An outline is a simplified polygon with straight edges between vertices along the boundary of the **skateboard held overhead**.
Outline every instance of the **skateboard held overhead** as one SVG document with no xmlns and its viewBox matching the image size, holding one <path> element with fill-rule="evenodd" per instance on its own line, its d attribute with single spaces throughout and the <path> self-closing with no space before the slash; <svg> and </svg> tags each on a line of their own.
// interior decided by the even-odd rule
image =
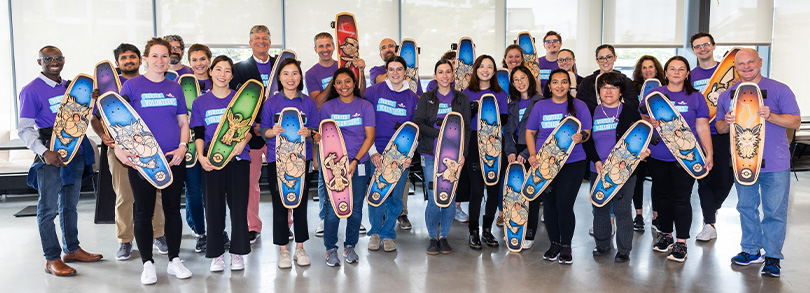
<svg viewBox="0 0 810 293">
<path fill-rule="evenodd" d="M 663 141 L 674 157 L 685 170 L 688 174 L 696 179 L 701 179 L 707 175 L 708 171 L 705 167 L 705 157 L 699 144 L 694 134 L 685 120 L 664 95 L 657 91 L 650 94 L 646 97 L 646 104 L 648 112 L 651 118 L 659 121 L 659 125 L 656 130 Z"/>
<path fill-rule="evenodd" d="M 410 88 L 414 93 L 418 93 L 419 82 L 419 78 L 418 73 L 419 65 L 418 61 L 419 49 L 413 39 L 406 38 L 402 40 L 398 50 L 397 55 L 401 57 L 405 60 L 406 64 L 406 80 Z"/>
<path fill-rule="evenodd" d="M 463 165 L 461 161 L 463 158 L 463 143 L 465 139 L 463 117 L 457 112 L 450 112 L 444 117 L 437 142 L 436 153 L 434 160 L 434 177 L 433 179 L 434 201 L 437 206 L 441 208 L 445 208 L 449 207 L 453 200 Z"/>
<path fill-rule="evenodd" d="M 528 67 L 538 82 L 540 81 L 540 70 L 539 65 L 538 56 L 534 39 L 528 31 L 525 31 L 518 34 L 517 43 L 523 51 L 523 61 L 525 66 Z"/>
<path fill-rule="evenodd" d="M 763 107 L 763 101 L 760 89 L 756 83 L 742 83 L 736 89 L 732 102 L 732 113 L 736 119 L 731 124 L 730 131 L 732 162 L 735 178 L 740 184 L 748 186 L 752 185 L 757 181 L 761 166 L 764 148 L 765 128 L 764 124 L 766 120 L 757 114 L 760 108 Z"/>
<path fill-rule="evenodd" d="M 455 46 L 451 46 L 455 50 L 457 46 L 457 51 L 456 62 L 457 66 L 454 79 L 456 90 L 461 91 L 468 87 L 470 79 L 473 73 L 472 71 L 472 67 L 476 57 L 475 54 L 475 47 L 471 38 L 467 37 L 462 37 Z"/>
<path fill-rule="evenodd" d="M 358 31 L 353 13 L 343 12 L 336 15 L 336 19 L 332 25 L 335 30 L 335 35 L 337 39 L 337 46 L 339 58 L 339 66 L 350 68 L 354 73 L 356 78 L 360 78 L 358 66 L 357 68 L 356 63 L 360 58 L 359 53 Z"/>
<path fill-rule="evenodd" d="M 522 192 L 523 196 L 530 201 L 534 200 L 549 186 L 551 182 L 557 175 L 569 157 L 575 145 L 572 139 L 573 135 L 581 132 L 581 124 L 579 120 L 572 115 L 561 120 L 536 153 L 538 166 L 530 168 Z"/>
<path fill-rule="evenodd" d="M 390 140 L 385 149 L 381 154 L 381 167 L 375 169 L 368 187 L 368 196 L 367 200 L 369 204 L 376 207 L 381 205 L 388 197 L 399 180 L 404 175 L 405 171 L 409 166 L 405 166 L 403 161 L 412 159 L 417 145 L 419 134 L 418 126 L 414 123 L 409 121 L 402 124 Z"/>
<path fill-rule="evenodd" d="M 81 143 L 85 136 L 90 119 L 95 105 L 91 95 L 93 91 L 94 79 L 86 74 L 79 74 L 73 80 L 63 96 L 56 115 L 51 137 L 50 142 L 49 150 L 57 152 L 64 163 L 67 164 L 71 161 L 79 149 Z"/>
<path fill-rule="evenodd" d="M 601 207 L 605 205 L 616 195 L 631 176 L 641 160 L 639 156 L 648 146 L 651 139 L 653 130 L 651 124 L 642 120 L 639 120 L 631 126 L 619 140 L 613 148 L 606 159 L 603 163 L 603 170 L 599 173 L 590 193 L 591 203 L 597 207 Z"/>
<path fill-rule="evenodd" d="M 262 98 L 264 97 L 262 84 L 254 79 L 250 79 L 240 87 L 223 114 L 215 132 L 213 139 L 208 151 L 208 157 L 212 165 L 215 170 L 221 170 L 237 154 L 233 151 L 236 145 L 245 139 L 248 132 L 251 128 L 255 118 L 261 107 Z"/>
<path fill-rule="evenodd" d="M 331 119 L 325 119 L 321 121 L 319 129 L 322 137 L 319 149 L 319 158 L 322 163 L 324 181 L 333 210 L 338 218 L 347 218 L 351 216 L 353 205 L 352 186 L 350 176 L 348 173 L 349 159 L 342 134 L 339 127 L 335 121 Z"/>
</svg>

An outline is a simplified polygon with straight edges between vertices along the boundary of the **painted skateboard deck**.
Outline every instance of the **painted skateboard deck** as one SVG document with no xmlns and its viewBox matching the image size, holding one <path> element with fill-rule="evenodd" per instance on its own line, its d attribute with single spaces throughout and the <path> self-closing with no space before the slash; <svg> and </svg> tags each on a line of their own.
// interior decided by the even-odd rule
<svg viewBox="0 0 810 293">
<path fill-rule="evenodd" d="M 179 74 L 175 71 L 171 70 L 167 70 L 164 74 L 164 78 L 165 77 L 173 81 L 177 81 L 178 77 L 179 79 Z"/>
<path fill-rule="evenodd" d="M 509 92 L 510 78 L 510 74 L 508 70 L 509 69 L 503 68 L 499 68 L 496 73 L 497 79 L 499 85 L 504 91 L 508 93 Z"/>
<path fill-rule="evenodd" d="M 173 181 L 173 176 L 168 163 L 154 136 L 138 114 L 131 107 L 129 103 L 116 93 L 110 92 L 101 96 L 97 102 L 102 119 L 111 132 L 112 137 L 120 147 L 138 157 L 137 159 L 131 159 L 140 175 L 157 189 L 163 189 L 169 186 Z"/>
<path fill-rule="evenodd" d="M 642 86 L 642 91 L 639 97 L 639 101 L 640 101 L 649 94 L 652 89 L 656 88 L 661 86 L 661 82 L 657 79 L 655 78 L 651 78 L 645 80 Z"/>
<path fill-rule="evenodd" d="M 648 112 L 651 118 L 659 121 L 660 125 L 656 129 L 662 140 L 678 162 L 690 175 L 696 179 L 700 179 L 706 176 L 708 171 L 705 167 L 705 157 L 697 140 L 686 121 L 676 110 L 668 99 L 659 92 L 653 92 L 646 97 L 646 104 Z"/>
<path fill-rule="evenodd" d="M 415 123 L 408 121 L 401 125 L 397 131 L 392 137 L 381 155 L 382 166 L 376 169 L 369 184 L 367 192 L 368 196 L 367 200 L 369 205 L 377 207 L 381 205 L 387 198 L 390 194 L 408 166 L 403 165 L 404 160 L 413 159 L 413 154 L 417 146 L 419 131 Z"/>
<path fill-rule="evenodd" d="M 529 68 L 532 73 L 537 81 L 541 80 L 540 79 L 540 71 L 537 51 L 534 39 L 528 31 L 525 31 L 518 34 L 517 43 L 523 51 L 523 55 L 524 65 Z"/>
<path fill-rule="evenodd" d="M 109 60 L 105 60 L 96 64 L 94 72 L 94 88 L 98 89 L 100 95 L 109 92 L 114 92 L 119 93 L 121 88 L 121 82 L 113 64 Z"/>
<path fill-rule="evenodd" d="M 545 141 L 537 153 L 537 159 L 539 164 L 537 168 L 530 168 L 522 192 L 523 196 L 530 201 L 535 200 L 550 184 L 562 168 L 567 160 L 575 145 L 571 137 L 581 131 L 581 123 L 577 118 L 570 116 L 563 119 L 552 132 Z"/>
<path fill-rule="evenodd" d="M 528 219 L 529 201 L 521 194 L 521 190 L 525 181 L 526 174 L 523 165 L 517 162 L 509 163 L 506 172 L 503 194 L 504 195 L 503 202 L 504 228 L 507 248 L 513 252 L 521 252 L 525 235 L 525 230 Z"/>
<path fill-rule="evenodd" d="M 470 79 L 473 73 L 472 71 L 472 67 L 476 57 L 475 54 L 475 47 L 471 38 L 467 37 L 462 37 L 456 45 L 457 49 L 457 54 L 456 61 L 457 66 L 454 79 L 455 89 L 461 91 L 468 87 Z"/>
<path fill-rule="evenodd" d="M 260 109 L 263 96 L 263 88 L 262 84 L 254 79 L 251 79 L 242 85 L 233 98 L 223 114 L 222 119 L 218 125 L 211 144 L 208 151 L 208 157 L 215 170 L 221 170 L 236 154 L 233 150 L 237 144 L 246 138 L 246 134 L 250 129 L 253 124 L 255 118 Z"/>
<path fill-rule="evenodd" d="M 410 89 L 415 93 L 419 92 L 418 91 L 419 83 L 418 73 L 419 65 L 418 61 L 419 49 L 416 43 L 413 39 L 406 38 L 402 40 L 398 50 L 397 55 L 401 57 L 405 60 L 406 64 L 406 72 L 405 72 Z"/>
<path fill-rule="evenodd" d="M 319 159 L 322 161 L 324 181 L 333 210 L 338 218 L 347 218 L 351 216 L 353 207 L 352 185 L 348 175 L 349 160 L 342 134 L 339 127 L 333 119 L 325 119 L 321 121 L 319 129 L 322 137 L 319 149 Z"/>
<path fill-rule="evenodd" d="M 306 143 L 304 138 L 298 134 L 301 128 L 305 127 L 299 110 L 293 107 L 283 108 L 276 124 L 283 126 L 284 131 L 276 137 L 276 159 L 277 182 L 282 202 L 285 208 L 293 209 L 298 207 L 302 198 L 304 187 L 304 183 L 306 172 Z"/>
<path fill-rule="evenodd" d="M 192 106 L 195 99 L 200 96 L 200 88 L 197 78 L 192 74 L 185 74 L 179 77 L 178 81 L 183 91 L 190 120 Z M 187 151 L 184 158 L 187 169 L 193 167 L 197 164 L 196 147 L 194 140 L 194 130 L 190 128 L 190 133 Z"/>
<path fill-rule="evenodd" d="M 67 164 L 71 161 L 77 152 L 86 133 L 94 107 L 94 102 L 91 96 L 94 85 L 94 79 L 88 75 L 82 74 L 78 74 L 74 79 L 64 94 L 56 116 L 51 137 L 49 149 L 59 154 L 63 162 Z"/>
<path fill-rule="evenodd" d="M 765 120 L 757 114 L 759 110 L 763 105 L 762 94 L 757 84 L 753 83 L 741 83 L 734 93 L 734 97 L 732 105 L 732 112 L 735 117 L 730 132 L 732 160 L 732 164 L 736 180 L 742 185 L 751 186 L 757 181 L 760 170 L 764 147 L 765 128 L 764 125 Z"/>
<path fill-rule="evenodd" d="M 442 124 L 436 146 L 436 155 L 434 158 L 434 176 L 433 180 L 434 202 L 438 207 L 444 208 L 449 207 L 455 195 L 455 193 L 463 165 L 459 163 L 463 155 L 463 145 L 462 143 L 465 139 L 463 117 L 457 112 L 450 112 L 444 118 Z"/>
<path fill-rule="evenodd" d="M 739 81 L 739 75 L 735 69 L 734 60 L 735 62 L 736 54 L 742 49 L 738 47 L 734 47 L 724 55 L 723 60 L 719 62 L 716 69 L 703 90 L 703 94 L 709 107 L 709 122 L 714 121 L 716 115 L 718 99 L 721 93 L 730 88 L 737 82 Z"/>
<path fill-rule="evenodd" d="M 347 12 L 343 12 L 336 15 L 336 20 L 332 23 L 332 27 L 335 28 L 335 35 L 337 39 L 337 43 L 340 67 L 349 67 L 354 73 L 356 78 L 360 77 L 358 68 L 355 64 L 360 58 L 359 51 L 358 33 L 354 15 Z"/>
<path fill-rule="evenodd" d="M 503 138 L 502 131 L 502 127 L 498 105 L 495 96 L 491 94 L 484 94 L 479 101 L 479 109 L 478 121 L 479 129 L 477 133 L 480 165 L 485 185 L 491 186 L 496 185 L 500 178 L 502 147 L 502 142 Z"/>
<path fill-rule="evenodd" d="M 297 55 L 294 50 L 286 49 L 276 56 L 275 63 L 273 67 L 273 71 L 269 79 L 269 82 L 267 86 L 265 86 L 266 90 L 264 100 L 266 100 L 273 95 L 280 91 L 278 85 L 278 81 L 281 69 L 278 65 L 284 60 L 292 58 L 293 59 L 297 59 Z"/>
<path fill-rule="evenodd" d="M 611 151 L 607 158 L 603 163 L 603 171 L 599 173 L 597 179 L 590 192 L 590 199 L 592 204 L 597 207 L 601 207 L 608 203 L 621 189 L 633 173 L 640 161 L 639 154 L 647 148 L 651 139 L 653 130 L 652 125 L 645 121 L 641 120 L 633 124 L 618 141 Z"/>
</svg>

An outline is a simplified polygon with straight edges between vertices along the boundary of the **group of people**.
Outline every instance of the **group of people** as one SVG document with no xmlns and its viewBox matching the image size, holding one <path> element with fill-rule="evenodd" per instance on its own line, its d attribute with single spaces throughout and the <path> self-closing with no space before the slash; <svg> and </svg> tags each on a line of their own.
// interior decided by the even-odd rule
<svg viewBox="0 0 810 293">
<path fill-rule="evenodd" d="M 477 102 L 485 93 L 496 96 L 503 125 L 502 169 L 511 161 L 537 168 L 539 148 L 564 117 L 577 117 L 584 131 L 573 136 L 574 148 L 546 191 L 530 204 L 523 249 L 533 247 L 540 219 L 544 220 L 550 244 L 543 258 L 565 264 L 574 262 L 571 248 L 576 220 L 573 208 L 584 176 L 594 182 L 613 146 L 636 121 L 645 120 L 657 127 L 660 122 L 648 117 L 640 91 L 644 80 L 656 77 L 664 85 L 653 90 L 662 93 L 677 107 L 704 152 L 709 175 L 698 181 L 704 226 L 696 238 L 704 242 L 716 238 L 715 217 L 734 181 L 730 166 L 729 127 L 731 97 L 736 85 L 719 96 L 716 120 L 710 121 L 706 101 L 701 92 L 719 63 L 713 59 L 714 39 L 708 32 L 695 34 L 690 43 L 699 63 L 693 69 L 685 57 L 673 56 L 662 65 L 652 55 L 639 58 L 632 79 L 614 69 L 616 53 L 612 45 L 604 44 L 594 50 L 599 69 L 584 78 L 578 74 L 573 50 L 562 49 L 562 36 L 550 30 L 541 41 L 547 53 L 538 59 L 540 72 L 532 72 L 520 45 L 507 46 L 501 65 L 509 70 L 509 88 L 499 87 L 496 59 L 489 55 L 476 56 L 467 89 L 455 90 L 455 52 L 447 52 L 433 67 L 433 79 L 425 89 L 410 90 L 405 59 L 396 55 L 396 41 L 385 38 L 378 49 L 384 64 L 369 69 L 371 85 L 366 86 L 364 59 L 351 62 L 359 71 L 359 77 L 334 59 L 335 39 L 325 31 L 314 36 L 314 49 L 319 61 L 304 73 L 298 60 L 285 59 L 274 68 L 275 58 L 269 55 L 270 33 L 266 26 L 256 25 L 250 31 L 251 57 L 236 64 L 227 55 L 213 56 L 207 45 L 194 44 L 186 51 L 182 37 L 174 35 L 149 40 L 142 52 L 132 44 L 122 44 L 113 52 L 123 85 L 120 92 L 147 125 L 166 156 L 175 180 L 161 191 L 147 182 L 134 167 L 130 153 L 104 132 L 101 116 L 95 114 L 91 124 L 106 147 L 116 201 L 117 260 L 129 260 L 135 239 L 143 262 L 142 284 L 157 283 L 152 249 L 168 256 L 167 273 L 182 279 L 193 275 L 178 256 L 183 226 L 180 211 L 181 193 L 185 190 L 187 222 L 198 239 L 194 249 L 211 259 L 211 272 L 226 270 L 225 251 L 230 255 L 230 270 L 243 270 L 251 245 L 261 237 L 262 223 L 259 214 L 259 179 L 265 159 L 273 209 L 273 242 L 279 249 L 278 268 L 311 265 L 303 245 L 309 238 L 306 197 L 295 209 L 283 207 L 277 184 L 277 167 L 286 168 L 291 162 L 276 161 L 276 146 L 284 127 L 274 123 L 283 108 L 298 108 L 305 125 L 298 133 L 306 139 L 304 195 L 309 194 L 310 180 L 318 176 L 319 222 L 314 234 L 324 238 L 327 266 L 341 265 L 337 242 L 340 218 L 334 212 L 326 187 L 333 184 L 321 171 L 333 162 L 318 162 L 317 151 L 322 136 L 315 130 L 323 119 L 334 119 L 342 132 L 349 161 L 346 173 L 351 183 L 353 201 L 352 214 L 347 219 L 342 253 L 347 264 L 360 261 L 355 249 L 361 233 L 369 234 L 368 250 L 396 251 L 396 227 L 411 229 L 407 214 L 407 166 L 420 164 L 428 187 L 432 185 L 436 144 L 444 116 L 455 111 L 463 117 L 465 128 L 464 155 L 457 163 L 461 168 L 458 187 L 449 207 L 436 206 L 432 188 L 428 188 L 425 215 L 429 255 L 452 253 L 448 237 L 454 219 L 468 223 L 470 248 L 498 247 L 501 237 L 493 234 L 492 224 L 502 225 L 502 179 L 495 186 L 486 186 L 482 176 L 477 141 Z M 63 262 L 100 260 L 103 256 L 83 251 L 78 242 L 76 206 L 82 174 L 94 160 L 86 145 L 68 166 L 47 146 L 58 108 L 69 82 L 59 75 L 66 61 L 58 47 L 46 46 L 39 51 L 41 74 L 20 91 L 19 136 L 37 156 L 38 223 L 48 274 L 73 275 L 77 271 Z M 800 121 L 796 97 L 785 84 L 761 76 L 762 61 L 755 50 L 742 49 L 734 60 L 741 82 L 756 82 L 767 96 L 758 114 L 766 119 L 765 162 L 756 185 L 736 185 L 742 230 L 742 251 L 731 260 L 738 265 L 766 262 L 761 273 L 779 277 L 785 231 L 789 188 L 789 156 L 785 128 L 798 128 Z M 660 233 L 653 249 L 680 263 L 686 259 L 692 216 L 690 197 L 695 180 L 681 168 L 663 141 L 641 152 L 643 161 L 608 205 L 593 208 L 594 256 L 609 254 L 614 233 L 617 246 L 615 262 L 629 262 L 634 231 L 644 231 L 642 211 L 644 177 L 651 176 L 652 227 Z M 215 170 L 206 152 L 227 107 L 241 86 L 253 78 L 268 88 L 273 69 L 278 69 L 278 93 L 269 93 L 250 132 L 235 144 L 233 157 L 224 168 Z M 369 230 L 361 224 L 367 187 L 374 171 L 382 166 L 382 152 L 400 124 L 412 120 L 420 130 L 416 159 L 401 162 L 406 170 L 381 206 L 368 205 Z M 180 84 L 163 76 L 168 70 L 195 75 L 202 93 L 188 110 Z M 199 164 L 187 169 L 183 161 L 189 142 L 194 143 Z M 60 247 L 53 221 L 59 212 L 64 242 Z M 460 201 L 469 201 L 468 215 L 461 210 Z M 226 231 L 226 214 L 230 215 L 231 236 Z M 139 72 L 142 61 L 147 63 L 145 74 Z M 180 62 L 187 53 L 190 67 Z M 762 204 L 763 220 L 757 211 Z M 293 253 L 287 246 L 295 241 Z"/>
</svg>

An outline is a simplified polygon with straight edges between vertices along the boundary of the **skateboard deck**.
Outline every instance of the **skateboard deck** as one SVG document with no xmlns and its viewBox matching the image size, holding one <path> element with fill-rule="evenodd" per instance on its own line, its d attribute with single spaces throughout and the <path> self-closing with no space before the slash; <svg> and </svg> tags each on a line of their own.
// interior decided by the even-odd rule
<svg viewBox="0 0 810 293">
<path fill-rule="evenodd" d="M 58 110 L 52 132 L 49 149 L 59 154 L 64 164 L 68 164 L 73 158 L 79 149 L 81 143 L 84 138 L 90 121 L 94 106 L 94 102 L 91 96 L 94 85 L 94 79 L 88 75 L 82 74 L 78 74 L 74 79 L 64 94 Z"/>
<path fill-rule="evenodd" d="M 651 118 L 659 121 L 660 125 L 656 129 L 662 140 L 678 162 L 690 175 L 696 179 L 700 179 L 706 176 L 708 172 L 705 167 L 705 158 L 695 136 L 687 123 L 677 110 L 673 106 L 669 100 L 659 92 L 653 92 L 646 97 L 646 104 L 648 112 Z"/>
<path fill-rule="evenodd" d="M 403 164 L 404 161 L 413 158 L 413 154 L 417 146 L 419 131 L 415 123 L 408 121 L 401 125 L 397 131 L 392 137 L 381 155 L 382 164 L 380 168 L 375 169 L 370 183 L 368 187 L 368 204 L 375 207 L 380 206 L 388 197 L 400 179 L 404 174 L 405 169 L 409 167 Z"/>
<path fill-rule="evenodd" d="M 293 209 L 298 207 L 301 201 L 304 189 L 304 183 L 306 172 L 306 144 L 305 139 L 297 133 L 304 127 L 305 127 L 299 110 L 293 107 L 283 108 L 276 124 L 283 126 L 284 131 L 276 137 L 276 159 L 277 182 L 279 189 L 279 193 L 284 207 L 288 209 Z"/>
<path fill-rule="evenodd" d="M 111 61 L 105 60 L 96 64 L 94 72 L 94 88 L 98 89 L 100 95 L 109 92 L 114 92 L 119 93 L 121 88 L 121 83 L 118 75 Z"/>
<path fill-rule="evenodd" d="M 522 191 L 523 196 L 530 201 L 535 200 L 550 184 L 562 168 L 567 160 L 575 145 L 571 137 L 581 131 L 581 124 L 579 120 L 571 115 L 563 119 L 551 133 L 537 152 L 538 167 L 530 169 Z"/>
<path fill-rule="evenodd" d="M 333 210 L 338 218 L 347 218 L 351 216 L 353 208 L 352 183 L 348 173 L 349 160 L 342 134 L 339 127 L 333 119 L 325 119 L 321 121 L 319 129 L 322 137 L 319 149 L 319 159 L 322 161 L 324 181 Z"/>
<path fill-rule="evenodd" d="M 413 39 L 406 38 L 402 40 L 398 50 L 397 55 L 401 57 L 405 60 L 406 64 L 406 70 L 405 74 L 408 79 L 407 81 L 410 88 L 414 93 L 418 93 L 419 82 L 418 73 L 419 65 L 418 61 L 419 49 L 416 43 Z"/>
<path fill-rule="evenodd" d="M 141 176 L 158 189 L 163 189 L 169 186 L 173 181 L 173 177 L 167 161 L 154 136 L 140 117 L 118 93 L 110 92 L 101 96 L 97 102 L 102 119 L 111 132 L 112 137 L 118 145 L 138 158 L 130 159 Z"/>
<path fill-rule="evenodd" d="M 517 162 L 509 163 L 506 172 L 503 194 L 504 195 L 503 202 L 504 228 L 507 248 L 513 252 L 521 252 L 522 246 L 525 236 L 525 230 L 528 219 L 529 201 L 521 194 L 521 190 L 525 181 L 526 174 L 523 165 Z"/>
<path fill-rule="evenodd" d="M 475 48 L 472 39 L 468 37 L 462 37 L 457 44 L 457 53 L 456 62 L 457 66 L 454 79 L 455 85 L 455 89 L 459 91 L 463 91 L 463 89 L 467 88 L 470 79 L 473 73 L 472 71 L 472 67 L 476 57 L 475 54 Z"/>
<path fill-rule="evenodd" d="M 503 138 L 502 131 L 502 127 L 498 105 L 495 96 L 491 94 L 484 94 L 479 101 L 479 109 L 478 121 L 479 129 L 477 133 L 480 165 L 484 182 L 487 186 L 492 186 L 498 183 L 500 176 L 502 153 L 502 142 Z"/>
<path fill-rule="evenodd" d="M 734 97 L 732 105 L 732 112 L 735 117 L 730 132 L 732 160 L 732 164 L 736 180 L 742 185 L 751 186 L 757 181 L 760 170 L 764 147 L 765 128 L 764 125 L 765 120 L 757 114 L 759 110 L 763 105 L 762 94 L 757 84 L 753 83 L 741 83 L 734 93 Z"/>
<path fill-rule="evenodd" d="M 438 207 L 443 208 L 449 207 L 455 195 L 455 193 L 463 165 L 459 163 L 463 155 L 463 142 L 465 139 L 463 117 L 457 112 L 450 112 L 444 118 L 442 124 L 436 146 L 436 151 L 434 159 L 434 176 L 433 180 L 434 202 Z"/>
<path fill-rule="evenodd" d="M 655 78 L 651 78 L 645 80 L 642 86 L 642 91 L 639 97 L 639 101 L 640 101 L 649 94 L 652 89 L 656 88 L 661 86 L 661 82 L 657 79 Z"/>
<path fill-rule="evenodd" d="M 528 31 L 525 31 L 518 34 L 517 43 L 523 51 L 523 61 L 525 66 L 529 68 L 532 73 L 537 81 L 539 82 L 540 78 L 540 71 L 538 57 L 534 39 Z"/>
<path fill-rule="evenodd" d="M 359 54 L 358 31 L 353 13 L 343 12 L 336 15 L 336 20 L 332 23 L 332 27 L 335 28 L 335 35 L 337 39 L 337 43 L 340 67 L 348 67 L 354 72 L 356 79 L 360 77 L 358 68 L 355 64 L 360 58 Z"/>
<path fill-rule="evenodd" d="M 709 122 L 714 121 L 716 115 L 718 99 L 721 93 L 730 88 L 737 82 L 739 81 L 739 75 L 735 69 L 734 63 L 736 55 L 742 48 L 734 47 L 724 55 L 723 60 L 719 62 L 715 71 L 707 83 L 703 91 L 703 94 L 709 107 Z"/>
<path fill-rule="evenodd" d="M 165 77 L 173 81 L 177 81 L 178 77 L 179 79 L 179 74 L 175 71 L 171 70 L 167 70 L 164 74 L 164 78 Z"/>
<path fill-rule="evenodd" d="M 497 79 L 499 85 L 504 91 L 508 93 L 509 92 L 510 78 L 510 74 L 508 70 L 509 69 L 503 68 L 499 68 L 496 73 Z"/>
<path fill-rule="evenodd" d="M 651 139 L 653 130 L 651 124 L 645 121 L 641 120 L 633 124 L 618 141 L 611 151 L 607 158 L 603 163 L 603 170 L 599 173 L 590 193 L 590 199 L 592 204 L 597 207 L 601 207 L 605 205 L 616 195 L 631 176 L 639 163 L 640 163 L 639 154 L 647 148 Z"/>
<path fill-rule="evenodd" d="M 195 99 L 200 96 L 200 89 L 199 82 L 193 74 L 185 74 L 179 77 L 178 81 L 183 91 L 190 120 L 192 106 Z M 194 130 L 190 128 L 190 133 L 187 151 L 184 158 L 187 169 L 193 167 L 197 164 L 196 147 L 194 140 Z"/>
<path fill-rule="evenodd" d="M 222 119 L 218 125 L 211 144 L 208 151 L 208 157 L 215 170 L 221 170 L 236 154 L 233 150 L 237 144 L 246 138 L 246 134 L 250 130 L 255 118 L 261 107 L 262 98 L 264 97 L 262 84 L 254 79 L 250 79 L 240 87 L 223 114 Z"/>
<path fill-rule="evenodd" d="M 276 56 L 275 62 L 273 66 L 273 71 L 269 79 L 269 82 L 267 86 L 265 86 L 266 90 L 264 100 L 266 100 L 280 91 L 278 85 L 278 81 L 281 69 L 278 65 L 284 60 L 292 58 L 293 59 L 297 59 L 297 55 L 294 50 L 286 49 Z M 302 79 L 303 82 L 303 76 Z"/>
</svg>

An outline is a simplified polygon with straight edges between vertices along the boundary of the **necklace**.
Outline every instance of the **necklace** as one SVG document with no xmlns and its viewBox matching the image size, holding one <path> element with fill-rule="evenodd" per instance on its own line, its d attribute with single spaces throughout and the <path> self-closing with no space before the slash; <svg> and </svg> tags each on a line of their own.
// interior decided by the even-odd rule
<svg viewBox="0 0 810 293">
<path fill-rule="evenodd" d="M 613 117 L 607 115 L 604 109 L 605 109 L 605 105 L 600 105 L 601 107 L 601 109 L 606 118 L 611 118 L 612 120 L 610 121 L 614 122 L 618 122 L 618 120 L 617 118 L 620 113 L 622 108 L 622 104 L 620 102 L 615 116 L 611 116 Z"/>
</svg>

